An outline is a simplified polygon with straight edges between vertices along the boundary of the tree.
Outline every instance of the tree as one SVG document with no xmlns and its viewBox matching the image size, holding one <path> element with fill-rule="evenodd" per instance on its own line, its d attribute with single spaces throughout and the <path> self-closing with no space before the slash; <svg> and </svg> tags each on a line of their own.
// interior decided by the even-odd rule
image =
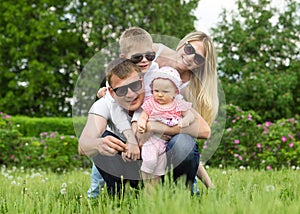
<svg viewBox="0 0 300 214">
<path fill-rule="evenodd" d="M 162 34 L 180 37 L 194 30 L 194 22 L 196 18 L 192 13 L 198 4 L 196 0 L 187 1 L 173 0 L 163 1 L 120 1 L 114 0 L 110 1 L 96 0 L 76 1 L 36 0 L 31 3 L 24 1 L 16 3 L 12 1 L 4 1 L 0 9 L 0 46 L 1 50 L 0 55 L 0 110 L 12 115 L 21 114 L 32 116 L 71 116 L 71 104 L 67 99 L 72 98 L 75 84 L 86 63 L 100 50 L 117 41 L 122 31 L 131 26 L 139 26 L 154 34 Z"/>
<path fill-rule="evenodd" d="M 299 2 L 291 0 L 285 1 L 285 8 L 276 8 L 272 7 L 270 1 L 266 0 L 250 1 L 252 0 L 236 0 L 238 7 L 238 13 L 225 11 L 221 14 L 223 21 L 218 23 L 217 27 L 213 29 L 214 40 L 217 44 L 219 63 L 219 74 L 223 82 L 227 103 L 232 103 L 241 107 L 246 110 L 254 110 L 265 119 L 273 120 L 284 117 L 291 117 L 300 112 L 299 87 L 300 89 L 300 54 L 299 49 L 300 31 L 299 33 L 300 25 Z"/>
<path fill-rule="evenodd" d="M 75 31 L 76 27 L 67 16 L 68 1 L 33 1 L 34 3 L 23 1 L 17 4 L 13 1 L 4 1 L 0 10 L 1 16 L 0 15 L 1 22 L 0 31 L 2 36 L 0 45 L 1 49 L 0 57 L 1 79 L 1 88 L 0 92 L 1 96 L 0 105 L 1 110 L 11 114 L 19 114 L 39 116 L 50 116 L 55 115 L 60 116 L 64 115 L 71 110 L 70 105 L 66 104 L 65 97 L 72 97 L 72 85 L 76 74 L 77 66 L 76 62 L 80 56 L 80 51 L 86 48 L 80 33 Z"/>
</svg>

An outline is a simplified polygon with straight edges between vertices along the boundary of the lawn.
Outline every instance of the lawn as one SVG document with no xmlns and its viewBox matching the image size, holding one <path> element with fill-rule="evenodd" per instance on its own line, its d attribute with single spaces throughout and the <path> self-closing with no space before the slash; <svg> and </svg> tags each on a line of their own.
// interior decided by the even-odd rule
<svg viewBox="0 0 300 214">
<path fill-rule="evenodd" d="M 16 168 L 8 169 L 2 166 L 0 177 L 1 186 L 0 213 L 92 213 L 169 213 L 173 214 L 180 213 L 238 213 L 300 213 L 299 199 L 300 181 L 300 172 L 299 168 L 278 170 L 260 171 L 242 168 L 239 169 L 209 168 L 207 170 L 216 186 L 216 189 L 206 190 L 203 184 L 199 182 L 200 196 L 190 196 L 189 191 L 185 189 L 182 180 L 176 186 L 171 182 L 166 181 L 165 186 L 158 186 L 156 190 L 149 196 L 144 191 L 136 192 L 129 188 L 126 189 L 124 198 L 118 199 L 110 198 L 104 189 L 99 199 L 87 199 L 86 192 L 89 186 L 90 171 L 85 169 L 79 169 L 68 172 L 47 172 L 35 169 L 27 170 L 20 168 Z"/>
</svg>

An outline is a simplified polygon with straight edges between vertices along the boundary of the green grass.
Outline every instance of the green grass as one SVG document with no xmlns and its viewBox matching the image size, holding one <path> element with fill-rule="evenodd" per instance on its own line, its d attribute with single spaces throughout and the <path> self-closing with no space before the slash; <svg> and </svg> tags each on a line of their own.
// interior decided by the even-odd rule
<svg viewBox="0 0 300 214">
<path fill-rule="evenodd" d="M 167 182 L 164 186 L 158 186 L 157 190 L 150 196 L 141 191 L 137 193 L 128 187 L 125 193 L 125 198 L 117 199 L 110 198 L 105 190 L 98 199 L 87 199 L 86 192 L 89 186 L 90 174 L 90 170 L 76 170 L 65 173 L 57 173 L 34 170 L 25 171 L 20 169 L 10 169 L 2 168 L 0 176 L 1 187 L 0 192 L 1 197 L 0 202 L 0 213 L 91 213 L 140 213 L 144 214 L 151 213 L 169 213 L 174 214 L 178 213 L 182 214 L 189 213 L 238 213 L 300 213 L 299 199 L 300 181 L 300 170 L 287 169 L 278 171 L 258 171 L 241 169 L 237 170 L 233 169 L 207 169 L 217 188 L 210 190 L 206 190 L 203 184 L 199 182 L 199 188 L 202 196 L 190 196 L 189 192 L 180 181 L 177 185 Z"/>
</svg>

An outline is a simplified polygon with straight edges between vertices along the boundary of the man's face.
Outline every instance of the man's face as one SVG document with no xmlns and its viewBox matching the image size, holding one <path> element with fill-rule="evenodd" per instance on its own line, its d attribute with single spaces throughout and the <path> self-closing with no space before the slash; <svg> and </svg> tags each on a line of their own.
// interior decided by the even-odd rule
<svg viewBox="0 0 300 214">
<path fill-rule="evenodd" d="M 119 105 L 125 109 L 130 111 L 134 111 L 138 109 L 142 104 L 144 99 L 144 85 L 143 81 L 138 73 L 134 70 L 132 70 L 132 72 L 124 79 L 120 79 L 118 76 L 114 75 L 111 76 L 111 87 L 109 87 L 109 91 L 111 95 Z M 122 91 L 125 95 L 119 96 L 117 94 Z M 142 85 L 140 88 L 139 85 L 139 80 L 142 80 Z M 114 89 L 120 90 L 115 92 Z"/>
</svg>

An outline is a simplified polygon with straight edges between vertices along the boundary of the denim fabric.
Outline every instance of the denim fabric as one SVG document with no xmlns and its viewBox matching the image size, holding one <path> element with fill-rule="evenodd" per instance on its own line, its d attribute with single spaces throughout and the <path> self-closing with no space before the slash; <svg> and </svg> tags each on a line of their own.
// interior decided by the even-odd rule
<svg viewBox="0 0 300 214">
<path fill-rule="evenodd" d="M 100 154 L 93 157 L 93 160 L 98 170 L 102 176 L 107 186 L 107 190 L 110 195 L 114 195 L 116 194 L 120 197 L 123 192 L 126 182 L 129 182 L 131 187 L 138 188 L 139 180 L 141 179 L 140 174 L 140 167 L 141 161 L 133 161 L 125 162 L 122 158 L 120 154 L 116 154 L 115 156 L 105 156 Z M 115 137 L 119 139 L 113 132 L 105 131 L 102 136 L 103 137 L 110 135 Z"/>
<path fill-rule="evenodd" d="M 99 172 L 94 163 L 93 162 L 91 178 L 90 182 L 90 186 L 87 192 L 88 199 L 89 198 L 95 198 L 100 194 L 101 190 L 104 186 L 104 180 L 102 176 Z"/>
<path fill-rule="evenodd" d="M 186 175 L 186 184 L 192 188 L 192 184 L 194 183 L 200 159 L 198 148 L 198 146 L 194 138 L 189 135 L 185 134 L 176 135 L 169 141 L 166 149 L 167 153 L 168 167 L 173 169 L 173 178 L 175 182 L 179 176 Z M 195 191 L 194 187 L 192 193 Z"/>
</svg>

